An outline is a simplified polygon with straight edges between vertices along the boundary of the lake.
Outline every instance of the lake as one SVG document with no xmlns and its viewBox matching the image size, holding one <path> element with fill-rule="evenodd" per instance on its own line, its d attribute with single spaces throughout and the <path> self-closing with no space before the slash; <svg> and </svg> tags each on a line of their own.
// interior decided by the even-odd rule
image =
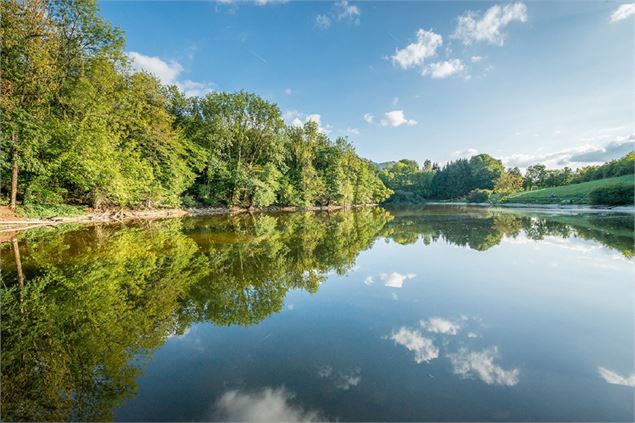
<svg viewBox="0 0 635 423">
<path fill-rule="evenodd" d="M 479 207 L 429 206 L 391 209 L 374 208 L 332 212 L 304 212 L 182 218 L 91 226 L 64 226 L 29 231 L 1 246 L 2 292 L 2 420 L 246 420 L 285 421 L 339 420 L 532 421 L 634 421 L 634 222 L 631 214 L 488 209 Z M 19 248 L 22 273 L 18 274 L 14 246 Z"/>
</svg>

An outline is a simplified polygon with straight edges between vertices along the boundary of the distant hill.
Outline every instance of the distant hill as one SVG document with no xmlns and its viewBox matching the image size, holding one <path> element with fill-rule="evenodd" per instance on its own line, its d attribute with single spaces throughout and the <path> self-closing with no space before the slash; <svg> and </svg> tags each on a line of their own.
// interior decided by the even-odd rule
<svg viewBox="0 0 635 423">
<path fill-rule="evenodd" d="M 392 167 L 396 164 L 396 161 L 389 161 L 385 162 L 376 163 L 378 162 L 372 162 L 374 166 L 378 167 L 380 169 L 384 169 Z"/>
<path fill-rule="evenodd" d="M 635 181 L 634 175 L 626 175 L 622 176 L 595 180 L 587 182 L 567 185 L 517 193 L 506 198 L 501 202 L 508 203 L 547 204 L 590 204 L 589 193 L 594 189 L 600 187 L 605 187 L 617 185 L 629 187 L 633 188 Z"/>
</svg>

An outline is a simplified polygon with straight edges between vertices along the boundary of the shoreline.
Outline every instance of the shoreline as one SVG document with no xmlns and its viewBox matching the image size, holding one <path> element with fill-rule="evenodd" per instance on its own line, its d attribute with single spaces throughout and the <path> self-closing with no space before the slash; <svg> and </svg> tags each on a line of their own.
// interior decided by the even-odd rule
<svg viewBox="0 0 635 423">
<path fill-rule="evenodd" d="M 310 206 L 306 207 L 290 206 L 283 207 L 275 206 L 258 208 L 222 207 L 192 208 L 181 208 L 138 210 L 125 209 L 94 212 L 78 215 L 42 219 L 24 218 L 17 217 L 12 219 L 0 218 L 0 242 L 8 241 L 19 232 L 35 228 L 53 226 L 69 223 L 113 223 L 134 220 L 143 220 L 220 215 L 230 214 L 312 211 L 330 211 L 381 206 L 377 204 L 364 204 L 362 205 L 340 206 Z M 635 206 L 613 206 L 570 205 L 550 204 L 513 203 L 496 204 L 486 203 L 472 203 L 456 201 L 452 202 L 440 202 L 436 201 L 413 205 L 402 204 L 398 206 L 417 206 L 424 207 L 428 205 L 462 206 L 546 211 L 601 213 L 611 212 L 635 214 Z M 387 205 L 388 210 L 394 205 Z"/>
<path fill-rule="evenodd" d="M 599 206 L 581 204 L 577 205 L 567 204 L 548 204 L 520 203 L 499 203 L 495 204 L 491 203 L 473 203 L 456 201 L 454 202 L 426 202 L 421 205 L 443 205 L 470 206 L 496 208 L 525 209 L 559 211 L 569 211 L 592 212 L 596 212 L 600 213 L 604 212 L 635 213 L 635 206 Z"/>
<path fill-rule="evenodd" d="M 7 219 L 3 216 L 0 220 L 0 242 L 5 242 L 19 232 L 34 228 L 54 226 L 69 223 L 112 223 L 133 220 L 143 220 L 220 215 L 250 213 L 285 212 L 312 211 L 330 211 L 369 207 L 374 207 L 378 204 L 361 204 L 363 205 L 339 206 L 309 206 L 305 207 L 293 206 L 281 207 L 275 206 L 258 208 L 222 207 L 157 209 L 141 210 L 124 209 L 114 210 L 108 210 L 77 215 L 54 217 L 44 219 L 26 218 L 18 217 Z"/>
</svg>

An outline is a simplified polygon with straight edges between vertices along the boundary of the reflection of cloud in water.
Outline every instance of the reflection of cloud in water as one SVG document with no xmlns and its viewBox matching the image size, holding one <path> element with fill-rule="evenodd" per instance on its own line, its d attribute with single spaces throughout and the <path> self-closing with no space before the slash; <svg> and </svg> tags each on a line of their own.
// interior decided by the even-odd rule
<svg viewBox="0 0 635 423">
<path fill-rule="evenodd" d="M 311 422 L 323 420 L 317 411 L 305 410 L 300 406 L 293 404 L 294 395 L 283 388 L 273 389 L 268 387 L 260 391 L 254 392 L 242 392 L 235 390 L 225 392 L 216 402 L 216 414 L 219 419 L 226 421 L 278 422 Z"/>
<path fill-rule="evenodd" d="M 405 274 L 401 274 L 397 272 L 393 272 L 389 273 L 384 273 L 380 274 L 380 278 L 384 283 L 385 286 L 395 288 L 402 288 L 403 284 L 405 280 L 413 279 L 417 276 L 413 273 Z"/>
<path fill-rule="evenodd" d="M 329 365 L 325 365 L 318 368 L 318 377 L 325 379 L 329 379 L 333 381 L 337 389 L 344 390 L 349 390 L 351 387 L 356 386 L 361 382 L 361 373 L 360 369 L 356 369 L 349 372 L 341 372 L 335 373 L 333 367 Z"/>
<path fill-rule="evenodd" d="M 627 386 L 631 387 L 635 387 L 635 373 L 634 373 L 627 377 L 619 374 L 613 371 L 607 369 L 603 367 L 599 367 L 598 371 L 600 375 L 607 383 L 611 384 Z"/>
<path fill-rule="evenodd" d="M 419 331 L 410 329 L 406 327 L 401 327 L 397 332 L 393 332 L 390 337 L 395 343 L 403 346 L 410 351 L 415 352 L 415 362 L 419 363 L 428 362 L 438 357 L 439 355 L 439 349 L 434 345 L 432 340 L 423 336 Z"/>
<path fill-rule="evenodd" d="M 456 335 L 460 329 L 460 325 L 446 319 L 438 317 L 433 317 L 427 320 L 422 320 L 420 323 L 423 328 L 428 332 L 444 334 L 452 335 Z"/>
<path fill-rule="evenodd" d="M 343 390 L 349 390 L 352 386 L 357 386 L 361 381 L 360 369 L 357 369 L 347 374 L 340 373 L 337 380 L 336 385 L 337 388 Z"/>
<path fill-rule="evenodd" d="M 513 386 L 517 384 L 519 380 L 519 369 L 506 370 L 494 363 L 499 354 L 497 348 L 493 347 L 480 352 L 469 351 L 464 348 L 460 349 L 457 353 L 449 355 L 453 368 L 454 373 L 465 378 L 477 377 L 487 384 L 491 384 L 509 386 Z"/>
</svg>

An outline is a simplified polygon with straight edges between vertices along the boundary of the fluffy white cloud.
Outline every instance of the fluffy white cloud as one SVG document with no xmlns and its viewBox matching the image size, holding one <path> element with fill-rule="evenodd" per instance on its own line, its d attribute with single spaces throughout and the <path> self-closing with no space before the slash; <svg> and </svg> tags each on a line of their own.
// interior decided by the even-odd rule
<svg viewBox="0 0 635 423">
<path fill-rule="evenodd" d="M 607 369 L 603 367 L 599 367 L 598 371 L 600 375 L 607 383 L 632 387 L 635 387 L 635 372 L 629 376 L 623 376 L 613 371 Z"/>
<path fill-rule="evenodd" d="M 364 120 L 368 123 L 373 123 L 374 121 L 374 115 L 370 113 L 365 113 L 363 116 Z"/>
<path fill-rule="evenodd" d="M 416 275 L 412 273 L 406 274 L 401 274 L 397 272 L 393 272 L 389 273 L 382 273 L 379 278 L 383 281 L 385 286 L 393 288 L 402 288 L 404 281 L 416 278 Z"/>
<path fill-rule="evenodd" d="M 468 158 L 478 154 L 478 150 L 474 148 L 466 148 L 468 149 L 454 151 L 452 154 L 456 157 L 464 158 Z"/>
<path fill-rule="evenodd" d="M 396 50 L 395 54 L 391 57 L 393 62 L 399 65 L 402 69 L 406 69 L 423 64 L 425 59 L 435 56 L 438 48 L 442 45 L 443 41 L 442 36 L 434 32 L 421 29 L 417 30 L 417 41 L 408 45 L 405 48 Z"/>
<path fill-rule="evenodd" d="M 464 71 L 465 67 L 463 63 L 460 59 L 451 59 L 446 61 L 436 62 L 431 64 L 424 67 L 422 74 L 425 76 L 430 76 L 436 79 L 440 79 L 452 76 L 460 73 Z"/>
<path fill-rule="evenodd" d="M 449 320 L 437 317 L 434 317 L 420 322 L 421 326 L 428 332 L 444 334 L 451 335 L 456 335 L 459 331 L 461 327 L 460 325 Z"/>
<path fill-rule="evenodd" d="M 258 392 L 241 392 L 237 390 L 233 390 L 226 392 L 217 400 L 215 413 L 217 418 L 225 421 L 248 422 L 312 422 L 324 420 L 316 411 L 308 411 L 299 406 L 293 404 L 294 395 L 283 388 L 273 389 L 268 387 Z"/>
<path fill-rule="evenodd" d="M 372 285 L 374 284 L 374 280 L 372 276 L 367 276 L 364 280 L 363 282 L 368 286 Z"/>
<path fill-rule="evenodd" d="M 476 41 L 486 41 L 492 44 L 499 45 L 503 45 L 505 37 L 501 30 L 514 21 L 523 22 L 527 22 L 527 6 L 521 2 L 512 4 L 508 4 L 504 6 L 496 5 L 489 8 L 482 16 L 478 13 L 470 10 L 458 18 L 457 26 L 452 38 L 459 38 L 466 46 Z"/>
<path fill-rule="evenodd" d="M 296 127 L 302 127 L 305 123 L 310 122 L 315 122 L 318 126 L 318 130 L 323 134 L 327 135 L 333 130 L 333 126 L 329 124 L 322 124 L 321 114 L 306 114 L 293 110 L 284 113 L 283 117 L 289 125 Z"/>
<path fill-rule="evenodd" d="M 499 355 L 496 347 L 479 352 L 469 351 L 464 348 L 460 349 L 457 353 L 449 355 L 453 368 L 454 373 L 464 378 L 468 378 L 477 377 L 487 384 L 494 385 L 513 386 L 517 384 L 519 380 L 519 369 L 513 369 L 507 370 L 500 367 L 495 362 Z"/>
<path fill-rule="evenodd" d="M 405 124 L 405 125 L 412 126 L 417 124 L 417 121 L 410 119 L 406 119 L 402 110 L 394 110 L 396 111 L 391 111 L 384 114 L 385 118 L 381 120 L 381 126 L 387 126 L 398 127 Z"/>
<path fill-rule="evenodd" d="M 618 136 L 613 140 L 601 146 L 587 144 L 577 147 L 566 149 L 551 153 L 541 154 L 517 154 L 501 158 L 503 162 L 507 167 L 526 167 L 538 163 L 543 163 L 550 167 L 562 167 L 566 166 L 575 167 L 612 160 L 621 157 L 635 149 L 635 133 L 628 136 Z"/>
<path fill-rule="evenodd" d="M 183 66 L 174 60 L 167 62 L 160 58 L 155 56 L 147 56 L 134 51 L 125 53 L 130 58 L 132 68 L 137 71 L 144 71 L 157 77 L 163 85 L 175 85 L 181 89 L 186 96 L 201 96 L 213 91 L 213 84 L 206 82 L 200 82 L 189 80 L 179 80 L 178 78 L 183 70 Z"/>
<path fill-rule="evenodd" d="M 360 133 L 359 129 L 355 128 L 348 128 L 347 127 L 346 132 L 353 135 L 359 135 Z"/>
<path fill-rule="evenodd" d="M 439 349 L 434 344 L 432 340 L 423 336 L 419 331 L 413 330 L 406 327 L 402 327 L 397 331 L 392 333 L 390 337 L 396 344 L 404 346 L 408 350 L 414 352 L 415 356 L 415 362 L 419 364 L 424 362 L 428 362 L 439 357 Z"/>
<path fill-rule="evenodd" d="M 484 57 L 476 55 L 475 56 L 471 56 L 471 61 L 474 63 L 478 63 L 482 61 Z"/>
<path fill-rule="evenodd" d="M 612 14 L 610 18 L 610 22 L 617 22 L 626 19 L 631 16 L 635 15 L 635 3 L 628 3 L 624 4 L 621 4 Z"/>
<path fill-rule="evenodd" d="M 167 62 L 158 57 L 152 56 L 147 56 L 133 51 L 126 54 L 131 60 L 133 69 L 147 72 L 155 76 L 165 85 L 174 84 L 179 74 L 183 71 L 183 67 L 178 62 L 174 61 Z"/>
</svg>

